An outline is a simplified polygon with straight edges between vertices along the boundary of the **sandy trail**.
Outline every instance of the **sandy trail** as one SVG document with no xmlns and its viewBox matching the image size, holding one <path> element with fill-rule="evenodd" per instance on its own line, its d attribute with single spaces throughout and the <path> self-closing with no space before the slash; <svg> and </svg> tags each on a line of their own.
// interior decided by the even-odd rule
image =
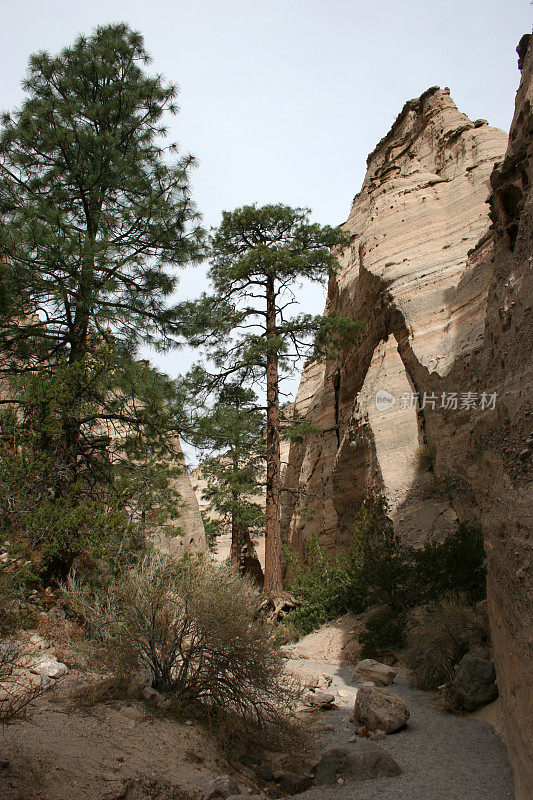
<svg viewBox="0 0 533 800">
<path fill-rule="evenodd" d="M 394 757 L 403 770 L 402 776 L 356 782 L 348 782 L 340 786 L 314 788 L 297 796 L 305 800 L 411 800 L 514 800 L 513 780 L 505 745 L 492 726 L 480 718 L 456 716 L 439 712 L 432 704 L 431 694 L 411 689 L 399 675 L 390 688 L 408 702 L 411 712 L 409 723 L 404 730 L 388 736 L 380 745 Z M 320 712 L 319 724 L 335 728 L 321 734 L 324 748 L 334 745 L 346 745 L 354 732 L 354 725 L 348 721 L 353 704 L 346 699 L 341 698 L 342 704 L 338 709 Z M 355 686 L 350 680 L 353 667 L 306 660 L 288 663 L 334 677 L 329 691 L 337 695 L 339 691 L 355 693 Z"/>
</svg>

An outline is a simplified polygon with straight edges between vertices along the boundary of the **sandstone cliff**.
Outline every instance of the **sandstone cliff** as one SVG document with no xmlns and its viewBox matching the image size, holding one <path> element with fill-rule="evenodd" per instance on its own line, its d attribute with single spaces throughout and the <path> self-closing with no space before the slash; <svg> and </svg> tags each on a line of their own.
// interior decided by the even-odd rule
<svg viewBox="0 0 533 800">
<path fill-rule="evenodd" d="M 326 309 L 360 317 L 365 324 L 358 338 L 336 363 L 306 365 L 295 406 L 323 432 L 291 447 L 285 482 L 284 522 L 286 535 L 298 550 L 314 531 L 332 552 L 350 543 L 356 511 L 365 497 L 380 491 L 387 498 L 396 528 L 406 542 L 413 544 L 445 536 L 458 518 L 482 521 L 488 559 L 488 595 L 506 734 L 515 769 L 518 798 L 526 798 L 533 781 L 531 743 L 533 739 L 533 631 L 531 601 L 533 558 L 531 551 L 532 512 L 531 459 L 533 432 L 531 427 L 533 254 L 532 52 L 526 36 L 519 47 L 522 76 L 510 138 L 481 120 L 473 122 L 458 111 L 446 90 L 431 88 L 421 98 L 407 103 L 388 134 L 369 157 L 367 174 L 345 225 L 353 235 L 352 247 L 342 256 L 340 272 L 330 281 Z"/>
<path fill-rule="evenodd" d="M 432 88 L 419 99 L 407 103 L 390 131 L 369 157 L 367 174 L 344 227 L 354 235 L 351 247 L 341 259 L 342 268 L 330 283 L 326 310 L 338 309 L 344 315 L 355 315 L 364 321 L 363 331 L 339 363 L 309 364 L 304 371 L 295 407 L 322 428 L 323 433 L 291 449 L 285 485 L 301 492 L 286 494 L 284 521 L 296 546 L 314 530 L 331 550 L 348 543 L 352 535 L 354 517 L 364 497 L 378 490 L 386 496 L 401 534 L 412 543 L 447 533 L 458 512 L 420 453 L 422 448 L 431 459 L 435 443 L 428 441 L 424 409 L 416 408 L 410 394 L 429 390 L 428 379 L 445 377 L 456 360 L 481 346 L 490 270 L 478 264 L 489 243 L 473 258 L 468 255 L 489 228 L 489 177 L 496 161 L 502 158 L 508 140 L 505 134 L 480 120 L 474 123 L 458 111 L 447 90 Z M 376 403 L 376 392 L 384 391 L 385 406 Z"/>
</svg>

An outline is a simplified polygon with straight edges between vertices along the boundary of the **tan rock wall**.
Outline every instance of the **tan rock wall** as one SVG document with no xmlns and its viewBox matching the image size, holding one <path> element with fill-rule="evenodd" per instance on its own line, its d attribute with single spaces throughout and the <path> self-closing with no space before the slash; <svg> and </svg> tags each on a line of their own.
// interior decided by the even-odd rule
<svg viewBox="0 0 533 800">
<path fill-rule="evenodd" d="M 446 89 L 431 88 L 419 99 L 407 103 L 390 131 L 369 157 L 367 173 L 361 191 L 355 198 L 345 227 L 353 236 L 351 247 L 342 255 L 340 271 L 330 282 L 326 307 L 364 320 L 362 332 L 338 363 L 310 364 L 305 367 L 296 403 L 307 417 L 322 428 L 322 433 L 291 449 L 286 474 L 283 520 L 286 534 L 297 548 L 311 534 L 317 532 L 325 546 L 333 550 L 350 542 L 355 515 L 366 495 L 383 492 L 402 536 L 413 543 L 444 536 L 458 516 L 452 498 L 436 479 L 432 466 L 420 462 L 420 448 L 432 451 L 434 444 L 428 440 L 426 415 L 406 399 L 414 392 L 428 391 L 449 373 L 457 358 L 481 348 L 490 269 L 469 253 L 489 229 L 489 177 L 496 161 L 504 156 L 507 135 L 481 121 L 473 122 L 457 110 Z M 381 390 L 393 396 L 394 405 L 387 409 L 376 408 L 376 394 Z"/>
</svg>

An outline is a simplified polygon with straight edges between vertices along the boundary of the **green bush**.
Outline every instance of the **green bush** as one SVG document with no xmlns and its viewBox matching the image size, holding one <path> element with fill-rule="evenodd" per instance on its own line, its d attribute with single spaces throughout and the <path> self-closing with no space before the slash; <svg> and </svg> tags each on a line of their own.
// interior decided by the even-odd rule
<svg viewBox="0 0 533 800">
<path fill-rule="evenodd" d="M 417 602 L 437 598 L 448 592 L 460 592 L 472 603 L 482 599 L 486 596 L 486 559 L 481 528 L 478 524 L 459 523 L 455 531 L 441 543 L 428 542 L 422 549 L 411 551 L 413 594 Z"/>
<path fill-rule="evenodd" d="M 306 542 L 304 555 L 301 560 L 290 548 L 285 548 L 285 555 L 289 568 L 289 587 L 302 602 L 300 606 L 289 614 L 284 624 L 288 624 L 301 635 L 306 635 L 330 620 L 350 610 L 363 610 L 359 604 L 360 568 L 359 554 L 354 548 L 347 553 L 339 553 L 332 556 L 320 545 L 317 536 L 313 536 Z"/>
<path fill-rule="evenodd" d="M 320 545 L 317 535 L 307 543 L 303 558 L 286 549 L 290 580 L 289 587 L 302 603 L 286 620 L 303 636 L 324 623 L 346 612 L 359 613 L 375 605 L 387 606 L 390 611 L 370 621 L 361 637 L 365 658 L 390 649 L 399 649 L 404 645 L 406 612 L 415 607 L 438 599 L 451 592 L 461 592 L 467 602 L 473 603 L 486 596 L 486 568 L 482 534 L 479 526 L 463 523 L 442 543 L 429 542 L 421 549 L 404 547 L 395 532 L 382 497 L 372 503 L 364 505 L 359 513 L 352 545 L 349 551 L 332 556 Z"/>
<path fill-rule="evenodd" d="M 390 651 L 396 652 L 405 646 L 406 630 L 405 614 L 398 614 L 392 611 L 385 611 L 370 618 L 366 623 L 365 630 L 359 635 L 359 641 L 362 646 L 361 657 L 381 660 L 390 654 Z"/>
<path fill-rule="evenodd" d="M 468 606 L 464 596 L 451 594 L 429 604 L 422 612 L 407 634 L 406 664 L 410 669 L 413 682 L 416 687 L 423 690 L 434 690 L 453 679 L 454 673 L 453 667 L 475 645 L 487 645 L 490 640 L 487 624 L 482 613 L 476 609 Z"/>
</svg>

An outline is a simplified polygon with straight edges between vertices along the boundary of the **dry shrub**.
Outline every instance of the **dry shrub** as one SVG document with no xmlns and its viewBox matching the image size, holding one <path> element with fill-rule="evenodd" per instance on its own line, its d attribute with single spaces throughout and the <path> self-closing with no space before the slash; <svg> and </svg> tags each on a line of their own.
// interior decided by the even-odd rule
<svg viewBox="0 0 533 800">
<path fill-rule="evenodd" d="M 423 611 L 408 632 L 405 660 L 410 669 L 413 682 L 416 687 L 423 690 L 435 690 L 441 685 L 453 680 L 454 674 L 453 668 L 470 649 L 477 645 L 486 645 L 490 638 L 484 613 L 475 608 L 469 607 L 460 595 L 451 595 L 430 604 Z"/>
<path fill-rule="evenodd" d="M 43 684 L 28 673 L 28 669 L 35 656 L 34 649 L 29 645 L 12 637 L 0 640 L 0 723 L 5 724 L 23 716 L 32 702 L 45 691 Z"/>
<path fill-rule="evenodd" d="M 105 597 L 94 596 L 71 575 L 66 592 L 72 607 L 87 624 L 92 635 L 101 645 L 108 664 L 116 675 L 127 675 L 140 669 L 149 671 L 154 688 L 170 697 L 175 710 L 211 715 L 220 713 L 262 726 L 279 719 L 294 699 L 294 692 L 284 681 L 283 660 L 260 613 L 260 595 L 249 582 L 222 565 L 215 565 L 205 560 L 174 562 L 161 554 L 151 553 L 108 587 Z"/>
</svg>

